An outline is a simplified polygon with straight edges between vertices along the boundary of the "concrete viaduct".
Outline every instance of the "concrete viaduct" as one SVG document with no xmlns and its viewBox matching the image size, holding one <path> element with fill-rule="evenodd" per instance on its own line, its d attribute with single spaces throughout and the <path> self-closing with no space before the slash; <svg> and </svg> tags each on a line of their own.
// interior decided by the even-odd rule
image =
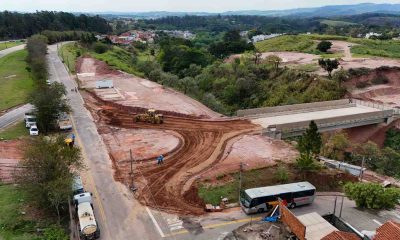
<svg viewBox="0 0 400 240">
<path fill-rule="evenodd" d="M 384 123 L 388 124 L 400 116 L 400 110 L 396 108 L 392 108 L 381 104 L 354 99 L 344 99 L 340 100 L 291 105 L 241 110 L 237 111 L 237 116 L 245 118 L 250 120 L 254 123 L 263 126 L 262 134 L 273 138 L 280 139 L 301 135 L 308 128 L 310 121 L 314 120 L 318 126 L 320 132 L 336 130 L 374 124 Z"/>
</svg>

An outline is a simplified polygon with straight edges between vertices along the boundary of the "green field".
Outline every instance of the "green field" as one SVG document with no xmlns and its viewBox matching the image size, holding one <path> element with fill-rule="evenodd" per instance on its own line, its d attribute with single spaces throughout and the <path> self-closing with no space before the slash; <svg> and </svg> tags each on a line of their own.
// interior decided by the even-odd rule
<svg viewBox="0 0 400 240">
<path fill-rule="evenodd" d="M 24 61 L 27 55 L 27 50 L 21 50 L 16 52 L 12 53 L 0 58 L 0 110 L 7 109 L 27 102 L 27 98 L 30 93 L 35 89 L 35 83 L 26 68 L 28 64 Z"/>
<path fill-rule="evenodd" d="M 381 40 L 372 40 L 360 38 L 354 38 L 343 36 L 310 34 L 312 35 L 287 35 L 263 41 L 256 43 L 256 49 L 262 52 L 281 51 L 288 51 L 308 53 L 321 55 L 321 57 L 328 58 L 337 58 L 342 57 L 342 53 L 328 54 L 322 53 L 317 50 L 315 40 L 335 40 L 346 41 L 358 44 L 358 45 L 352 47 L 351 50 L 355 57 L 365 57 L 372 56 L 394 58 L 400 58 L 400 41 L 388 40 L 383 41 Z"/>
<path fill-rule="evenodd" d="M 21 212 L 25 211 L 24 206 L 26 201 L 24 193 L 14 186 L 12 185 L 0 185 L 0 239 L 9 240 L 27 240 L 38 239 L 36 233 L 35 235 L 36 224 L 35 222 L 27 219 Z"/>
<path fill-rule="evenodd" d="M 301 52 L 312 53 L 316 52 L 316 43 L 310 38 L 306 35 L 286 35 L 255 43 L 256 49 L 262 52 L 287 51 L 292 51 Z"/>
<path fill-rule="evenodd" d="M 0 132 L 0 139 L 10 140 L 15 139 L 26 136 L 29 136 L 29 132 L 27 128 L 26 129 L 25 124 L 23 121 L 8 127 Z"/>
<path fill-rule="evenodd" d="M 23 43 L 19 41 L 15 41 L 17 42 L 4 42 L 0 43 L 0 51 L 3 50 L 7 48 L 9 48 L 20 45 Z"/>
<path fill-rule="evenodd" d="M 358 24 L 350 22 L 342 21 L 327 20 L 323 20 L 322 22 L 321 20 L 321 24 L 325 24 L 326 25 L 335 27 L 348 26 L 358 25 Z"/>
</svg>

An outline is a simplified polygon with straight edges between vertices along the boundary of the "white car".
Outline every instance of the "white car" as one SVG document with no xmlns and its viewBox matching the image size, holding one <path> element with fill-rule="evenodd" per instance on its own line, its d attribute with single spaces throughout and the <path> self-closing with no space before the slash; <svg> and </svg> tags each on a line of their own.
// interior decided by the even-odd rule
<svg viewBox="0 0 400 240">
<path fill-rule="evenodd" d="M 52 81 L 50 80 L 46 80 L 46 84 L 49 85 L 51 85 Z"/>
<path fill-rule="evenodd" d="M 39 135 L 39 131 L 36 125 L 33 125 L 31 126 L 29 132 L 30 130 L 30 134 L 31 136 L 35 136 Z"/>
</svg>

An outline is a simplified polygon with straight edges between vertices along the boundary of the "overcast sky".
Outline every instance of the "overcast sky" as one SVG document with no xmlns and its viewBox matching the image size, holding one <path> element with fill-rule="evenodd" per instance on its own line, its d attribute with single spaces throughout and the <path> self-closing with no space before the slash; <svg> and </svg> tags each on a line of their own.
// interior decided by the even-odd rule
<svg viewBox="0 0 400 240">
<path fill-rule="evenodd" d="M 269 10 L 299 8 L 321 6 L 327 5 L 352 4 L 368 2 L 383 3 L 400 3 L 400 0 L 312 0 L 0 0 L 0 10 L 21 11 L 25 11 L 30 12 L 38 10 L 50 10 L 74 12 L 94 12 L 111 11 L 126 12 L 149 11 L 197 11 L 218 12 L 234 10 Z"/>
</svg>

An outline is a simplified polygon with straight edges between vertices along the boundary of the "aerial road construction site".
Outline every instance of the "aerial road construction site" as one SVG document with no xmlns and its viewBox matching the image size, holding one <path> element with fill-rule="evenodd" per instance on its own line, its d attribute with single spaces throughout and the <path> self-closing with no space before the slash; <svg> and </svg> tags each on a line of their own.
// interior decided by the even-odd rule
<svg viewBox="0 0 400 240">
<path fill-rule="evenodd" d="M 246 162 L 248 168 L 258 168 L 276 165 L 276 160 L 291 162 L 297 155 L 297 151 L 290 145 L 282 141 L 261 136 L 261 127 L 248 120 L 237 118 L 228 118 L 214 112 L 198 102 L 180 93 L 164 87 L 156 83 L 117 71 L 111 69 L 103 63 L 91 58 L 81 58 L 78 62 L 78 76 L 81 87 L 87 90 L 82 92 L 86 107 L 91 113 L 110 155 L 113 162 L 114 174 L 114 179 L 136 190 L 136 195 L 141 203 L 166 212 L 189 215 L 199 215 L 204 213 L 204 202 L 198 196 L 195 182 L 199 179 L 224 173 L 234 172 L 238 170 L 242 161 Z M 156 113 L 163 115 L 163 123 L 157 124 L 139 120 L 135 117 L 139 114 L 146 115 L 147 109 L 155 109 Z M 99 80 L 113 79 L 113 87 L 105 89 L 94 88 L 95 82 Z M 165 157 L 163 164 L 157 164 L 156 158 L 161 154 Z"/>
</svg>

